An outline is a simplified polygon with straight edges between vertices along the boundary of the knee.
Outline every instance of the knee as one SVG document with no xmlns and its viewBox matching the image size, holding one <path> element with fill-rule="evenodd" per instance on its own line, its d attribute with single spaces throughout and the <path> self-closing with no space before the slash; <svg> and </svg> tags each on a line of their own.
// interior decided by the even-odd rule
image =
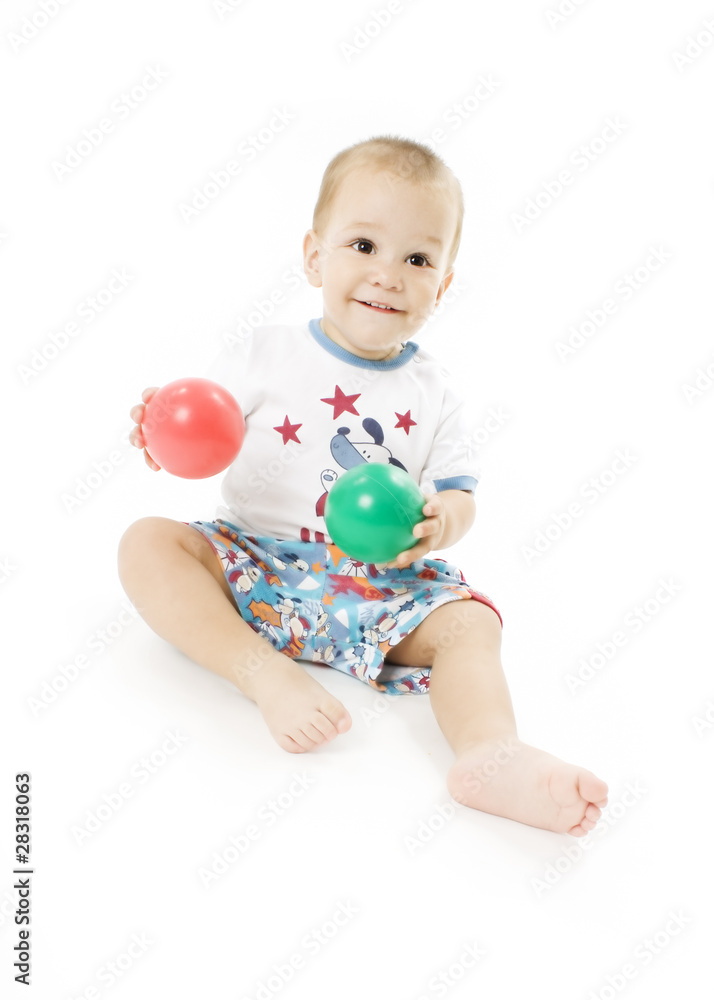
<svg viewBox="0 0 714 1000">
<path fill-rule="evenodd" d="M 453 645 L 457 640 L 468 639 L 469 645 L 500 650 L 502 630 L 499 617 L 491 608 L 475 599 L 460 601 L 445 605 L 445 619 L 436 637 L 436 650 Z"/>
<path fill-rule="evenodd" d="M 149 563 L 160 561 L 167 562 L 173 554 L 180 551 L 185 552 L 209 568 L 215 571 L 216 556 L 212 547 L 204 536 L 186 523 L 163 517 L 149 516 L 140 519 L 129 526 L 121 537 L 118 548 L 118 563 L 120 579 L 124 580 L 124 574 L 131 574 L 134 568 L 145 569 Z"/>
<path fill-rule="evenodd" d="M 478 600 L 474 599 L 463 603 L 467 605 L 470 618 L 471 632 L 474 640 L 482 645 L 500 649 L 502 636 L 502 625 L 499 616 L 492 608 Z"/>
<path fill-rule="evenodd" d="M 168 519 L 157 517 L 144 517 L 131 524 L 125 531 L 119 542 L 117 556 L 119 575 L 122 580 L 131 573 L 133 568 L 139 565 L 154 552 L 158 543 L 167 534 L 166 526 L 173 523 Z"/>
</svg>

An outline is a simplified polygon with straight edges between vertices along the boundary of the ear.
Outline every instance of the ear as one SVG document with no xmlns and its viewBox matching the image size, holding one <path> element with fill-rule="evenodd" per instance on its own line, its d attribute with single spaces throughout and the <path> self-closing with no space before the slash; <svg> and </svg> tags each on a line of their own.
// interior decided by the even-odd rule
<svg viewBox="0 0 714 1000">
<path fill-rule="evenodd" d="M 321 239 L 315 231 L 312 229 L 306 233 L 303 243 L 303 261 L 304 271 L 310 285 L 317 288 L 322 287 L 322 279 L 320 263 L 325 249 Z"/>
<path fill-rule="evenodd" d="M 454 271 L 452 270 L 445 276 L 440 285 L 436 296 L 434 309 L 438 304 L 443 294 L 449 286 L 454 276 Z"/>
<path fill-rule="evenodd" d="M 373 439 L 375 444 L 379 446 L 383 446 L 384 434 L 382 427 L 376 419 L 368 417 L 362 420 L 362 425 L 366 433 L 368 433 Z"/>
</svg>

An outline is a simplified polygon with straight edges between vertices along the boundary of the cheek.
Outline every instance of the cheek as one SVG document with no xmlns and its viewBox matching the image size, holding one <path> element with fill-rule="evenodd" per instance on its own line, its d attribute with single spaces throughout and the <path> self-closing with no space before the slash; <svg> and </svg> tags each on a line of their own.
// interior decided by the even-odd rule
<svg viewBox="0 0 714 1000">
<path fill-rule="evenodd" d="M 343 286 L 351 284 L 356 278 L 357 269 L 352 261 L 343 260 L 331 260 L 329 270 L 326 272 L 329 282 L 336 286 Z"/>
<path fill-rule="evenodd" d="M 416 296 L 421 307 L 429 311 L 433 308 L 437 297 L 439 285 L 432 281 L 428 282 L 423 282 L 417 290 Z"/>
<path fill-rule="evenodd" d="M 431 304 L 435 304 L 439 295 L 439 288 L 440 286 L 438 282 L 434 282 L 429 288 L 428 297 Z"/>
</svg>

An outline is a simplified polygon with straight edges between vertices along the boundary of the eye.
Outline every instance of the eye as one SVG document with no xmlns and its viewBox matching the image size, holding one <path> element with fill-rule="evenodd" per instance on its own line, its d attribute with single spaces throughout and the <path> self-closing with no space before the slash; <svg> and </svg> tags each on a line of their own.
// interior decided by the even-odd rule
<svg viewBox="0 0 714 1000">
<path fill-rule="evenodd" d="M 413 254 L 408 257 L 407 260 L 413 263 L 418 267 L 424 267 L 429 266 L 430 263 L 428 259 L 425 255 L 416 253 L 418 254 Z"/>
<path fill-rule="evenodd" d="M 368 254 L 372 252 L 373 248 L 373 244 L 369 241 L 360 239 L 354 241 L 348 246 L 354 247 L 359 251 L 357 252 Z"/>
</svg>

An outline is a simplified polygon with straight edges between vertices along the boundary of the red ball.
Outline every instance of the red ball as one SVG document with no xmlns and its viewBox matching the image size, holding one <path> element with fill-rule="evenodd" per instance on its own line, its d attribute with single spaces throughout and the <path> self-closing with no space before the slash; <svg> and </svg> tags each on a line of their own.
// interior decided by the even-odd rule
<svg viewBox="0 0 714 1000">
<path fill-rule="evenodd" d="M 204 378 L 185 378 L 171 382 L 160 388 L 146 405 L 141 427 L 147 451 L 157 464 L 173 475 L 188 479 L 208 478 L 225 470 L 238 455 L 244 439 L 245 425 L 243 414 L 234 397 L 219 384 Z"/>
</svg>

